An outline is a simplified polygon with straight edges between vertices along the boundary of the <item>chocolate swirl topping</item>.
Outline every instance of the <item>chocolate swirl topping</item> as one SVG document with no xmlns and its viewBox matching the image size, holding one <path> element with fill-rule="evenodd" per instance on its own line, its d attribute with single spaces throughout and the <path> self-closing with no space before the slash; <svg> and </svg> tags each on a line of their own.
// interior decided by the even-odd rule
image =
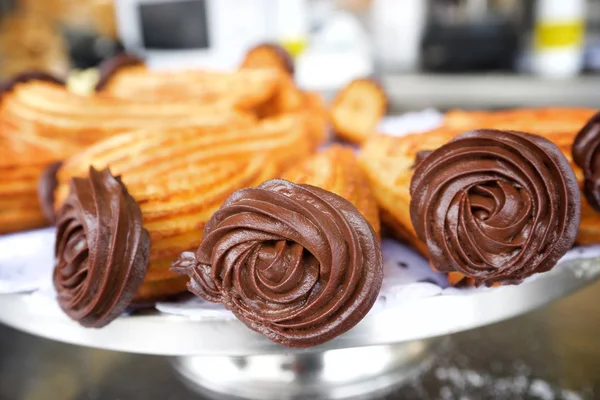
<svg viewBox="0 0 600 400">
<path fill-rule="evenodd" d="M 191 277 L 188 287 L 191 292 L 209 301 L 222 303 L 249 327 L 274 341 L 289 347 L 311 347 L 330 340 L 355 326 L 373 306 L 382 284 L 383 272 L 381 249 L 375 234 L 370 225 L 350 202 L 328 191 L 309 185 L 298 185 L 282 180 L 271 180 L 255 188 L 242 189 L 230 196 L 205 227 L 203 241 L 196 253 L 185 252 L 173 265 L 173 270 Z"/>
<path fill-rule="evenodd" d="M 572 154 L 574 162 L 583 170 L 584 178 L 583 192 L 588 202 L 596 211 L 600 212 L 600 112 L 593 117 L 589 121 L 578 134 L 575 139 L 572 148 Z"/>
<path fill-rule="evenodd" d="M 73 178 L 71 182 L 71 192 L 57 213 L 57 232 L 55 254 L 54 284 L 58 293 L 58 301 L 61 307 L 69 317 L 87 327 L 102 327 L 121 315 L 132 299 L 144 279 L 149 258 L 150 242 L 149 234 L 142 226 L 142 215 L 139 207 L 118 178 L 114 178 L 108 169 L 97 171 L 91 166 L 88 178 Z"/>
<path fill-rule="evenodd" d="M 56 220 L 56 216 L 54 208 L 55 197 L 54 193 L 58 185 L 57 174 L 58 171 L 62 165 L 62 161 L 58 161 L 47 166 L 42 173 L 38 182 L 37 191 L 39 204 L 42 212 L 50 224 L 54 224 Z"/>
<path fill-rule="evenodd" d="M 568 162 L 557 147 L 546 139 L 525 133 L 488 130 L 479 130 L 462 134 L 432 153 L 418 165 L 411 183 L 411 218 L 418 237 L 427 244 L 432 264 L 442 272 L 458 272 L 475 279 L 476 284 L 518 283 L 532 274 L 550 270 L 574 243 L 580 219 L 580 196 L 576 178 Z"/>
<path fill-rule="evenodd" d="M 119 54 L 102 62 L 98 67 L 99 79 L 95 87 L 95 91 L 101 91 L 106 87 L 112 78 L 118 71 L 120 69 L 125 67 L 138 65 L 143 63 L 143 60 L 135 56 L 126 54 Z"/>
</svg>

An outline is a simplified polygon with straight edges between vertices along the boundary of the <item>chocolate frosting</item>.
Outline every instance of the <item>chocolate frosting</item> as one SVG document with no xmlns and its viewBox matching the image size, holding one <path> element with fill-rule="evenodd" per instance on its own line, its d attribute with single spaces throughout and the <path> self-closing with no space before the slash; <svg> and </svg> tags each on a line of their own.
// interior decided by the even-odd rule
<svg viewBox="0 0 600 400">
<path fill-rule="evenodd" d="M 55 195 L 54 193 L 58 185 L 57 174 L 58 171 L 62 165 L 62 160 L 49 165 L 43 172 L 38 182 L 37 191 L 39 204 L 42 211 L 49 223 L 54 224 L 56 220 L 56 217 L 54 207 Z"/>
<path fill-rule="evenodd" d="M 100 91 L 104 89 L 112 78 L 121 68 L 143 64 L 143 60 L 135 56 L 126 54 L 120 54 L 113 57 L 102 62 L 98 67 L 99 75 L 99 79 L 95 87 L 96 91 Z"/>
<path fill-rule="evenodd" d="M 298 185 L 282 180 L 270 180 L 255 188 L 242 189 L 231 195 L 209 221 L 204 230 L 203 242 L 196 253 L 186 252 L 173 264 L 173 270 L 191 277 L 188 287 L 191 292 L 209 301 L 222 303 L 249 327 L 274 341 L 289 347 L 309 347 L 323 343 L 351 329 L 368 313 L 377 298 L 383 279 L 382 255 L 379 243 L 371 226 L 350 202 L 328 191 L 309 185 Z"/>
<path fill-rule="evenodd" d="M 45 72 L 39 71 L 29 71 L 20 73 L 0 83 L 0 96 L 4 95 L 7 92 L 11 91 L 17 84 L 24 83 L 31 81 L 44 81 L 54 83 L 60 85 L 64 85 L 64 81 L 55 76 Z"/>
<path fill-rule="evenodd" d="M 572 154 L 574 162 L 583 170 L 584 176 L 584 181 L 583 192 L 588 202 L 596 211 L 600 212 L 600 112 L 593 117 L 589 121 L 578 134 L 575 139 L 572 148 Z"/>
<path fill-rule="evenodd" d="M 53 280 L 56 288 L 59 305 L 69 317 L 87 327 L 102 327 L 121 315 L 132 300 L 145 276 L 149 259 L 150 239 L 148 232 L 142 226 L 142 217 L 140 208 L 119 179 L 113 177 L 108 169 L 97 171 L 91 166 L 87 178 L 72 178 L 70 193 L 57 214 L 57 231 L 55 253 L 56 257 Z"/>
<path fill-rule="evenodd" d="M 427 244 L 432 264 L 442 272 L 458 272 L 475 279 L 476 284 L 518 283 L 532 274 L 550 270 L 574 243 L 580 220 L 580 196 L 576 178 L 567 160 L 554 144 L 541 137 L 524 133 L 488 130 L 480 130 L 464 133 L 432 153 L 417 166 L 411 184 L 411 196 L 410 212 L 413 225 L 419 238 Z"/>
</svg>

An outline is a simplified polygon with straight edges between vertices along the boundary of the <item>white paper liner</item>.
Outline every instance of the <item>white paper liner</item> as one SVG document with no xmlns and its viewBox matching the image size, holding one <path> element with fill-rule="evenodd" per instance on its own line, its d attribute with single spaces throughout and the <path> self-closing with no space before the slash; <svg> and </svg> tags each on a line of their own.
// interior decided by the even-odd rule
<svg viewBox="0 0 600 400">
<path fill-rule="evenodd" d="M 51 280 L 52 267 L 54 255 L 54 236 L 56 231 L 52 228 L 19 233 L 15 234 L 0 236 L 0 293 L 14 293 L 35 291 Z"/>
<path fill-rule="evenodd" d="M 54 254 L 54 227 L 39 230 L 0 236 L 0 294 L 29 293 L 44 313 L 61 313 L 55 298 L 56 293 L 52 285 L 52 273 Z M 405 305 L 410 302 L 429 297 L 452 294 L 469 295 L 476 291 L 501 290 L 503 288 L 450 288 L 445 275 L 433 271 L 426 260 L 411 248 L 393 239 L 383 239 L 382 248 L 384 259 L 384 279 L 381 291 L 376 303 L 370 313 L 375 313 Z M 191 297 L 182 300 L 156 303 L 156 308 L 162 313 L 185 316 L 195 320 L 222 319 L 234 318 L 232 313 L 228 311 L 222 306 Z M 400 136 L 407 133 L 432 129 L 440 123 L 442 115 L 434 110 L 426 110 L 419 113 L 406 114 L 402 116 L 386 118 L 380 126 L 381 131 Z M 600 245 L 577 247 L 568 252 L 561 261 L 577 258 L 589 258 L 600 257 Z M 536 279 L 535 275 L 528 279 Z"/>
<path fill-rule="evenodd" d="M 56 293 L 52 285 L 51 277 L 53 265 L 54 229 L 49 228 L 22 233 L 0 236 L 0 294 L 28 293 L 36 303 L 38 310 L 46 314 L 61 313 L 55 299 Z M 439 295 L 467 295 L 477 292 L 492 290 L 502 290 L 502 288 L 450 288 L 445 276 L 432 270 L 426 260 L 411 248 L 393 239 L 386 238 L 381 241 L 384 260 L 384 279 L 381 291 L 376 303 L 370 313 L 374 313 L 402 306 L 412 301 Z M 233 314 L 220 305 L 207 302 L 198 298 L 192 297 L 175 301 L 157 303 L 156 308 L 163 313 L 184 316 L 195 320 L 226 319 L 234 318 Z M 600 245 L 573 248 L 563 257 L 562 262 L 577 258 L 591 258 L 600 257 Z M 542 274 L 532 276 L 529 280 L 535 279 Z"/>
</svg>

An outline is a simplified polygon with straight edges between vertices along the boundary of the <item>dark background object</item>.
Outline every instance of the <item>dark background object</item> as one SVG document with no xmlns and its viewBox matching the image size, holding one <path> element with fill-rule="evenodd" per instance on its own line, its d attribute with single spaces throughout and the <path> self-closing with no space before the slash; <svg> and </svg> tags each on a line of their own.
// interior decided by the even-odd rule
<svg viewBox="0 0 600 400">
<path fill-rule="evenodd" d="M 519 51 L 519 35 L 515 26 L 511 22 L 500 20 L 496 20 L 469 24 L 445 25 L 433 23 L 427 27 L 422 42 L 422 70 L 433 72 L 476 72 L 496 70 L 510 70 L 514 68 L 515 61 Z"/>
<path fill-rule="evenodd" d="M 63 32 L 67 45 L 70 59 L 74 68 L 83 69 L 94 67 L 103 61 L 114 56 L 124 51 L 123 46 L 116 40 L 98 35 L 96 32 L 90 30 L 74 29 L 64 28 Z"/>
<path fill-rule="evenodd" d="M 11 12 L 15 10 L 17 6 L 17 0 L 0 0 L 0 18 L 7 14 L 7 13 Z"/>
<path fill-rule="evenodd" d="M 141 5 L 139 9 L 144 47 L 148 49 L 197 49 L 208 48 L 210 44 L 207 22 L 207 6 L 205 0 L 190 0 L 186 1 L 170 2 L 162 4 L 149 3 Z"/>
<path fill-rule="evenodd" d="M 485 0 L 430 0 L 427 4 L 428 18 L 421 44 L 422 58 L 421 66 L 423 70 L 433 72 L 477 72 L 513 69 L 522 44 L 523 35 L 527 30 L 527 18 L 531 18 L 529 11 L 531 0 L 505 0 L 501 1 Z"/>
</svg>

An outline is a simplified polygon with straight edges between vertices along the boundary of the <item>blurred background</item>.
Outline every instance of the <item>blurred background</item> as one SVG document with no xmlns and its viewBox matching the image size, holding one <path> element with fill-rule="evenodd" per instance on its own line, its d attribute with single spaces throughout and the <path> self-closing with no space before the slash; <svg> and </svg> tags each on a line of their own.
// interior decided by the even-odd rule
<svg viewBox="0 0 600 400">
<path fill-rule="evenodd" d="M 544 105 L 550 102 L 566 105 L 598 105 L 597 89 L 600 85 L 600 0 L 246 0 L 0 0 L 0 76 L 6 77 L 16 72 L 33 68 L 50 70 L 65 75 L 71 68 L 86 69 L 122 50 L 139 55 L 155 68 L 191 67 L 228 68 L 236 66 L 248 47 L 263 42 L 279 42 L 295 57 L 296 80 L 304 89 L 334 92 L 354 77 L 377 76 L 390 94 L 393 111 L 427 107 L 500 107 Z"/>
</svg>

